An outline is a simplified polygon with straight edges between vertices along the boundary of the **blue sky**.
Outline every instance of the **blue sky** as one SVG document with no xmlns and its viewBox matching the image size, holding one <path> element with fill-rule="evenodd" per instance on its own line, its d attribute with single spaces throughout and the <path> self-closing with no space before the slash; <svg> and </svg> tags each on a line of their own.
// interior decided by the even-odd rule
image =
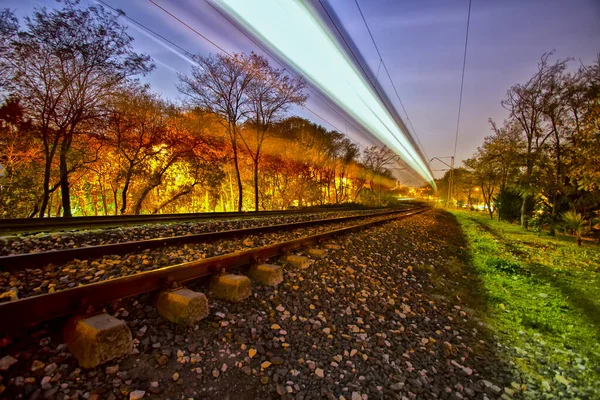
<svg viewBox="0 0 600 400">
<path fill-rule="evenodd" d="M 488 117 L 500 122 L 508 115 L 500 103 L 510 85 L 524 82 L 532 75 L 542 54 L 554 50 L 557 58 L 575 57 L 571 68 L 594 62 L 600 52 L 600 0 L 473 0 L 462 113 L 457 156 L 459 160 L 469 157 L 490 133 Z M 429 158 L 452 155 L 454 145 L 468 0 L 359 0 L 360 4 L 412 122 Z M 202 0 L 154 0 L 183 21 L 230 52 L 259 50 Z M 215 53 L 217 49 L 147 0 L 104 0 L 107 4 L 125 11 L 127 15 L 193 53 Z M 130 30 L 136 49 L 152 56 L 158 68 L 146 79 L 164 97 L 175 99 L 181 98 L 175 88 L 177 72 L 189 72 L 190 62 L 169 47 L 152 38 L 147 32 L 133 26 Z M 353 0 L 328 0 L 375 72 L 379 59 Z M 364 144 L 368 144 L 349 126 L 313 95 L 308 105 L 334 125 Z M 16 11 L 19 16 L 27 15 L 37 6 L 57 7 L 56 1 L 2 0 L 2 6 Z M 380 82 L 395 102 L 395 96 L 385 74 L 379 73 Z M 332 129 L 326 122 L 303 110 L 298 110 L 299 114 Z M 82 0 L 83 5 L 92 4 L 92 0 Z M 432 164 L 433 169 L 444 168 L 439 164 Z"/>
</svg>

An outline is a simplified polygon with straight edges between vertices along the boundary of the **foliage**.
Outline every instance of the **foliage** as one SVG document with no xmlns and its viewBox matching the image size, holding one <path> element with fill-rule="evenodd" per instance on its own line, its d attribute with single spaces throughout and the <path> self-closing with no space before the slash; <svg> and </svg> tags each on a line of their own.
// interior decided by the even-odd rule
<svg viewBox="0 0 600 400">
<path fill-rule="evenodd" d="M 583 232 L 586 227 L 587 223 L 582 215 L 574 211 L 568 211 L 562 215 L 562 220 L 566 229 L 570 231 L 571 234 L 575 234 L 577 238 L 577 242 L 580 247 L 581 245 L 581 236 Z"/>
<path fill-rule="evenodd" d="M 473 182 L 479 186 L 491 218 L 493 202 L 501 211 L 498 218 L 513 218 L 516 197 L 508 195 L 515 192 L 520 198 L 520 223 L 526 229 L 530 221 L 536 230 L 547 228 L 553 236 L 559 223 L 561 213 L 571 207 L 588 218 L 600 208 L 599 166 L 600 140 L 598 125 L 600 113 L 600 61 L 590 66 L 581 65 L 575 72 L 566 72 L 570 59 L 551 61 L 552 52 L 543 55 L 534 74 L 526 83 L 513 85 L 502 103 L 509 112 L 509 119 L 500 127 L 490 120 L 494 134 L 487 137 L 472 158 L 465 161 L 465 165 L 473 177 Z M 536 207 L 536 199 L 543 199 L 543 207 Z"/>
<path fill-rule="evenodd" d="M 498 214 L 498 218 L 502 220 L 511 221 L 515 221 L 519 219 L 520 215 L 520 211 L 522 199 L 519 195 L 514 193 L 509 189 L 505 187 L 504 189 L 500 190 L 496 197 L 494 199 L 494 203 L 497 208 Z"/>
<path fill-rule="evenodd" d="M 149 57 L 133 51 L 133 41 L 117 15 L 108 12 L 100 5 L 85 7 L 73 0 L 65 0 L 55 8 L 38 8 L 20 22 L 10 10 L 0 11 L 0 86 L 6 96 L 0 103 L 0 217 L 15 217 L 84 215 L 262 209 L 280 209 L 352 202 L 374 205 L 394 200 L 387 194 L 396 184 L 385 160 L 382 164 L 373 155 L 389 156 L 389 150 L 374 147 L 364 153 L 342 133 L 331 131 L 299 117 L 290 116 L 291 106 L 305 103 L 304 82 L 270 65 L 264 57 L 252 54 L 193 56 L 198 65 L 188 75 L 180 75 L 179 89 L 186 96 L 184 105 L 170 103 L 137 81 L 139 77 L 152 71 L 153 65 Z"/>
<path fill-rule="evenodd" d="M 132 39 L 114 15 L 107 12 L 100 6 L 79 8 L 77 2 L 65 1 L 63 9 L 36 8 L 31 17 L 25 17 L 25 29 L 17 32 L 5 51 L 1 53 L 3 73 L 7 75 L 5 89 L 20 99 L 27 118 L 31 120 L 34 127 L 33 132 L 42 143 L 44 162 L 44 169 L 39 208 L 39 217 L 44 216 L 52 192 L 60 187 L 64 216 L 71 216 L 69 176 L 84 164 L 90 161 L 85 150 L 76 148 L 79 136 L 93 134 L 93 127 L 102 117 L 108 99 L 132 76 L 149 72 L 153 67 L 148 56 L 135 53 L 131 45 Z M 59 166 L 57 175 L 52 169 L 57 158 Z"/>
</svg>

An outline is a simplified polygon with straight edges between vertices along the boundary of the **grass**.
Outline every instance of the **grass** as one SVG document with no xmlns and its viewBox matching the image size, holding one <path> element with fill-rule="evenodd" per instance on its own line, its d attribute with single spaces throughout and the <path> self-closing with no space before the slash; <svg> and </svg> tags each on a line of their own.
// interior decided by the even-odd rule
<svg viewBox="0 0 600 400">
<path fill-rule="evenodd" d="M 578 248 L 575 238 L 562 236 L 554 237 L 525 230 L 516 225 L 491 220 L 484 214 L 461 211 L 453 211 L 469 242 L 470 259 L 476 272 L 484 287 L 488 319 L 509 362 L 522 377 L 524 382 L 530 389 L 529 396 L 535 398 L 565 397 L 570 398 L 600 398 L 600 246 L 588 242 Z"/>
</svg>

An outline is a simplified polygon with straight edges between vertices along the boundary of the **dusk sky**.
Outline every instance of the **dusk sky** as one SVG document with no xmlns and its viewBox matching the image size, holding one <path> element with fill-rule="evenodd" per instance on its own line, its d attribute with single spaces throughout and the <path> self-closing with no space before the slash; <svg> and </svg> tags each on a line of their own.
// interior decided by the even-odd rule
<svg viewBox="0 0 600 400">
<path fill-rule="evenodd" d="M 555 50 L 555 58 L 574 57 L 571 68 L 594 62 L 600 51 L 600 0 L 507 0 L 499 1 L 473 0 L 462 113 L 457 155 L 458 161 L 469 157 L 490 133 L 488 117 L 500 123 L 508 114 L 499 104 L 510 85 L 524 82 L 533 74 L 542 53 Z M 453 152 L 465 34 L 468 0 L 407 1 L 393 0 L 358 0 L 361 6 L 411 120 L 429 158 L 450 156 Z M 155 0 L 160 5 L 229 52 L 251 51 L 262 52 L 243 36 L 204 1 L 194 0 Z M 105 0 L 110 6 L 124 10 L 127 15 L 192 53 L 215 53 L 217 49 L 147 0 Z M 177 72 L 188 73 L 191 63 L 180 51 L 154 38 L 142 29 L 132 25 L 130 30 L 136 50 L 150 54 L 158 68 L 146 79 L 154 90 L 173 100 L 181 99 L 175 86 Z M 353 0 L 329 0 L 373 70 L 377 70 L 379 59 Z M 369 144 L 318 99 L 313 96 L 307 105 L 331 123 L 365 145 Z M 20 17 L 30 14 L 35 6 L 57 7 L 56 1 L 2 0 L 2 6 L 15 10 Z M 297 113 L 331 129 L 331 125 L 300 108 Z M 378 77 L 391 98 L 398 103 L 383 71 Z M 433 163 L 432 169 L 444 168 L 441 164 Z M 400 115 L 405 116 L 397 103 Z M 437 178 L 444 172 L 435 172 Z M 93 3 L 82 0 L 83 5 Z"/>
</svg>

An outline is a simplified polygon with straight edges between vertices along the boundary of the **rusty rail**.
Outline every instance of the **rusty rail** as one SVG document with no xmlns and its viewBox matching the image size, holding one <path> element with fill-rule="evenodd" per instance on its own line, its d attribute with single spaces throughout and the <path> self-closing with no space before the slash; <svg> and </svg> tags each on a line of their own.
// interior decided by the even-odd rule
<svg viewBox="0 0 600 400">
<path fill-rule="evenodd" d="M 90 307 L 97 308 L 118 300 L 170 287 L 174 284 L 182 283 L 204 277 L 217 272 L 250 264 L 257 261 L 277 256 L 319 242 L 336 235 L 352 232 L 386 222 L 395 219 L 404 218 L 429 210 L 427 206 L 396 215 L 389 215 L 384 218 L 309 236 L 257 248 L 199 260 L 82 286 L 53 293 L 40 295 L 0 304 L 0 333 L 14 332 L 48 320 L 80 312 Z"/>
<path fill-rule="evenodd" d="M 106 255 L 121 255 L 151 249 L 195 243 L 199 243 L 242 236 L 265 233 L 287 229 L 292 229 L 311 226 L 320 224 L 341 222 L 364 218 L 380 216 L 409 211 L 415 208 L 404 210 L 398 210 L 375 213 L 323 219 L 290 223 L 239 229 L 169 237 L 92 246 L 19 254 L 0 257 L 0 271 L 13 271 L 40 268 L 49 264 L 60 265 L 76 259 L 84 260 L 100 258 Z"/>
</svg>

